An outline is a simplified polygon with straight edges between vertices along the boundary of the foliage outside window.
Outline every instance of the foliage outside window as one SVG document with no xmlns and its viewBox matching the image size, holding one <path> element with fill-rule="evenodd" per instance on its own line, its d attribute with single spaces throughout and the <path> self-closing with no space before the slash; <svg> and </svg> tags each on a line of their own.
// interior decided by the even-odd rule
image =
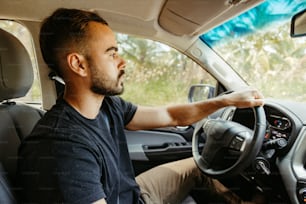
<svg viewBox="0 0 306 204">
<path fill-rule="evenodd" d="M 221 45 L 216 48 L 222 55 L 227 62 L 228 60 L 232 67 L 235 67 L 237 72 L 249 83 L 263 92 L 266 97 L 270 97 L 284 99 L 288 99 L 306 102 L 306 74 L 305 70 L 306 64 L 306 47 L 305 45 L 306 39 L 291 39 L 288 34 L 289 28 L 289 22 L 278 26 L 269 31 L 257 32 L 256 34 L 248 35 L 227 44 Z"/>
<path fill-rule="evenodd" d="M 194 84 L 205 83 L 213 85 L 216 85 L 216 80 L 202 68 L 186 56 L 174 49 L 160 43 L 152 41 L 121 34 L 117 34 L 117 38 L 120 49 L 120 54 L 127 62 L 125 78 L 125 90 L 122 97 L 129 101 L 143 105 L 161 105 L 177 103 L 186 103 L 188 94 L 189 87 Z"/>
<path fill-rule="evenodd" d="M 258 89 L 267 97 L 306 102 L 306 37 L 294 38 L 290 38 L 290 21 L 292 16 L 296 13 L 306 8 L 306 2 L 298 0 L 269 0 L 231 20 L 221 25 L 202 35 L 200 38 L 211 47 L 234 69 L 252 86 Z"/>
</svg>

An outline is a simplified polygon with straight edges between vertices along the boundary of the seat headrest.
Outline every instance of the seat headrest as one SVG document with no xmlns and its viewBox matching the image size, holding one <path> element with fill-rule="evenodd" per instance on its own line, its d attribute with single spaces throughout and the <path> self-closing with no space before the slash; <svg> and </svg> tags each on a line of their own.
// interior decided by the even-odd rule
<svg viewBox="0 0 306 204">
<path fill-rule="evenodd" d="M 15 37 L 13 35 L 2 29 L 0 29 L 0 101 L 21 97 L 25 96 L 31 87 L 33 83 L 34 78 L 33 69 L 31 61 L 29 54 L 23 44 Z"/>
</svg>

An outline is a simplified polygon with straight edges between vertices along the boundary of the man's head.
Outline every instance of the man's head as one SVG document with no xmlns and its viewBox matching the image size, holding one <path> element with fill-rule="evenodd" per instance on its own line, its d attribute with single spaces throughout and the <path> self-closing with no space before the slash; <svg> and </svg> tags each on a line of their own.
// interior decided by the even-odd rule
<svg viewBox="0 0 306 204">
<path fill-rule="evenodd" d="M 75 82 L 75 86 L 89 87 L 92 92 L 104 95 L 113 95 L 122 93 L 123 89 L 123 82 L 122 76 L 124 72 L 125 61 L 117 55 L 118 50 L 115 35 L 109 27 L 106 21 L 96 14 L 91 12 L 74 9 L 62 9 L 57 10 L 49 17 L 45 19 L 42 25 L 40 33 L 40 44 L 43 57 L 48 66 L 59 75 L 71 83 Z M 83 84 L 78 84 L 77 79 L 81 79 Z"/>
<path fill-rule="evenodd" d="M 60 8 L 55 11 L 52 15 L 45 19 L 42 25 L 40 32 L 40 45 L 42 54 L 44 59 L 48 66 L 58 74 L 61 75 L 61 70 L 59 70 L 60 65 L 59 62 L 60 54 L 67 53 L 74 49 L 79 52 L 84 53 L 86 48 L 86 30 L 89 22 L 98 22 L 105 25 L 108 25 L 107 22 L 98 15 L 94 13 L 81 10 Z"/>
</svg>

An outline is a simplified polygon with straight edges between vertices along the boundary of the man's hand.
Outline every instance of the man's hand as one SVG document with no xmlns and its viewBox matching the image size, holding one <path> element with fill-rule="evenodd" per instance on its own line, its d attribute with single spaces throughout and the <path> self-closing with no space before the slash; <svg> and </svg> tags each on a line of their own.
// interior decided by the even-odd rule
<svg viewBox="0 0 306 204">
<path fill-rule="evenodd" d="M 223 95 L 219 97 L 218 98 L 223 101 L 225 106 L 235 106 L 239 108 L 245 108 L 258 106 L 262 106 L 264 103 L 263 96 L 261 93 L 254 89 L 245 90 L 231 93 L 229 94 Z"/>
</svg>

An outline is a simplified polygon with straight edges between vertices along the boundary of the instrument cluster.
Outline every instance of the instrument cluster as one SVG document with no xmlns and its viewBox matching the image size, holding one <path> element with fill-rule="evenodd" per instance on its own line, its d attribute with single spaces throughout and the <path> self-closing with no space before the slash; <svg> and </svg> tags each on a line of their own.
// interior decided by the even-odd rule
<svg viewBox="0 0 306 204">
<path fill-rule="evenodd" d="M 272 139 L 283 138 L 287 140 L 289 139 L 292 127 L 291 121 L 286 117 L 281 115 L 271 114 L 270 114 L 266 116 L 267 118 L 267 130 L 265 138 L 268 139 Z"/>
</svg>

